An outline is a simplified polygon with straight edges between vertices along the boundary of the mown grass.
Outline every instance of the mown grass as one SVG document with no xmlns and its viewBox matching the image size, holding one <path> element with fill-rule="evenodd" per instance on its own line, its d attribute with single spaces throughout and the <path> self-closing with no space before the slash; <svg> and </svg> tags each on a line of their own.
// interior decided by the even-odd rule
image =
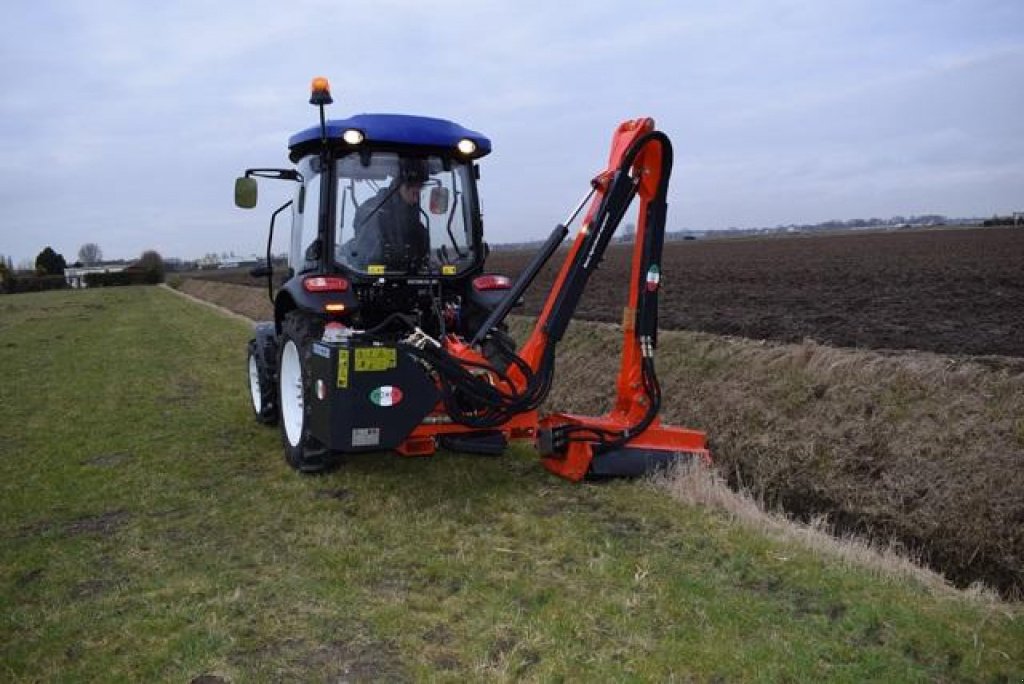
<svg viewBox="0 0 1024 684">
<path fill-rule="evenodd" d="M 429 460 L 365 455 L 324 477 L 296 476 L 282 462 L 277 434 L 250 420 L 242 368 L 247 326 L 155 287 L 9 296 L 0 300 L 0 520 L 0 679 L 14 681 L 186 681 L 206 673 L 229 681 L 462 680 L 1016 681 L 1024 670 L 1024 627 L 1018 607 L 976 601 L 909 583 L 886 583 L 735 524 L 722 514 L 682 506 L 665 492 L 638 482 L 575 486 L 546 476 L 526 447 L 498 459 L 443 453 Z"/>
</svg>

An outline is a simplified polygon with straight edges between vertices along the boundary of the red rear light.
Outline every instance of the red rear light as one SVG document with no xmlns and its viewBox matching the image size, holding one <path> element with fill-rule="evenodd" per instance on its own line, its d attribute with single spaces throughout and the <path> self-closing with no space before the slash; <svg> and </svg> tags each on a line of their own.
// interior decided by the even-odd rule
<svg viewBox="0 0 1024 684">
<path fill-rule="evenodd" d="M 343 292 L 349 290 L 349 284 L 348 280 L 342 277 L 334 276 L 315 276 L 306 278 L 303 282 L 304 289 L 308 292 Z"/>
<path fill-rule="evenodd" d="M 511 288 L 512 282 L 510 278 L 502 275 L 489 274 L 477 277 L 473 281 L 473 287 L 478 291 L 506 290 Z"/>
</svg>

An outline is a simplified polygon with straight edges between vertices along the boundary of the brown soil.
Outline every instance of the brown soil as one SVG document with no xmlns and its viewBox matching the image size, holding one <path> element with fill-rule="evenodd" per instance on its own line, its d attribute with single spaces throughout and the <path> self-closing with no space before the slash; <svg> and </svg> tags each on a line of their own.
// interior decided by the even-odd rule
<svg viewBox="0 0 1024 684">
<path fill-rule="evenodd" d="M 878 349 L 914 349 L 952 354 L 1024 356 L 1024 228 L 967 228 L 669 242 L 664 248 L 660 327 L 788 342 L 810 339 L 832 346 Z M 576 315 L 579 320 L 620 322 L 631 247 L 611 246 L 598 273 L 592 278 Z M 493 251 L 487 269 L 516 276 L 532 258 L 534 250 Z M 523 315 L 537 315 L 560 264 L 555 262 L 544 269 L 527 295 Z M 194 272 L 188 278 L 266 288 L 265 279 L 253 279 L 245 269 Z M 269 301 L 232 305 L 229 295 L 224 306 L 258 320 L 269 316 Z"/>
<path fill-rule="evenodd" d="M 807 338 L 832 346 L 883 349 L 917 349 L 951 354 L 1024 356 L 1024 229 L 1015 228 L 957 229 L 751 239 L 726 239 L 667 243 L 664 252 L 660 328 L 682 329 L 798 343 Z M 601 269 L 591 280 L 577 315 L 580 319 L 619 322 L 628 272 L 628 248 L 617 246 L 609 250 Z M 517 275 L 533 253 L 495 251 L 488 262 L 489 270 Z M 525 314 L 536 314 L 556 272 L 548 267 L 527 296 Z"/>
</svg>

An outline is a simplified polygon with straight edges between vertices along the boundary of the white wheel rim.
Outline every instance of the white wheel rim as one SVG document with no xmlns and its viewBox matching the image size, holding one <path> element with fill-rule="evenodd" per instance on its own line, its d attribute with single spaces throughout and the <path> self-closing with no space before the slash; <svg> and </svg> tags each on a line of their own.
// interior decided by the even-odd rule
<svg viewBox="0 0 1024 684">
<path fill-rule="evenodd" d="M 248 359 L 249 385 L 252 403 L 254 411 L 258 414 L 262 411 L 262 389 L 260 385 L 259 373 L 255 357 L 250 354 Z"/>
<path fill-rule="evenodd" d="M 293 340 L 287 340 L 282 355 L 280 373 L 280 407 L 282 421 L 287 439 L 291 446 L 296 447 L 301 443 L 304 415 L 304 408 L 301 365 L 297 348 Z"/>
</svg>

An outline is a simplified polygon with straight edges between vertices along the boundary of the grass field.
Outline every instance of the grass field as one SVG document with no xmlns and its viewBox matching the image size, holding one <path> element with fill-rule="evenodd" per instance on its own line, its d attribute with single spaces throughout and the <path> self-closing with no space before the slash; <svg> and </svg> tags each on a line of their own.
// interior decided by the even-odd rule
<svg viewBox="0 0 1024 684">
<path fill-rule="evenodd" d="M 964 588 L 980 581 L 1010 599 L 1024 599 L 1024 421 L 1024 358 L 951 356 L 912 351 L 890 352 L 835 348 L 806 341 L 799 345 L 771 343 L 685 331 L 661 330 L 656 364 L 664 395 L 660 416 L 669 423 L 708 431 L 717 470 L 734 488 L 748 490 L 771 509 L 779 508 L 803 521 L 820 521 L 840 535 L 853 534 L 881 546 L 896 545 Z M 557 349 L 555 378 L 545 410 L 597 414 L 610 408 L 622 333 L 618 326 L 575 320 Z M 274 313 L 264 289 L 201 279 L 185 279 L 180 291 L 256 320 L 272 319 Z M 525 340 L 534 322 L 527 317 L 512 316 L 509 329 L 518 341 Z"/>
<path fill-rule="evenodd" d="M 334 474 L 313 478 L 294 475 L 282 462 L 278 435 L 249 419 L 243 369 L 246 326 L 155 287 L 0 297 L 0 541 L 0 679 L 11 681 L 188 681 L 206 674 L 234 682 L 263 681 L 409 680 L 1018 681 L 1024 673 L 1024 624 L 1019 606 L 987 602 L 910 583 L 882 582 L 801 549 L 769 540 L 713 511 L 684 507 L 663 491 L 642 482 L 573 486 L 545 475 L 526 447 L 498 459 L 449 454 L 411 460 L 375 455 L 352 459 Z"/>
</svg>

